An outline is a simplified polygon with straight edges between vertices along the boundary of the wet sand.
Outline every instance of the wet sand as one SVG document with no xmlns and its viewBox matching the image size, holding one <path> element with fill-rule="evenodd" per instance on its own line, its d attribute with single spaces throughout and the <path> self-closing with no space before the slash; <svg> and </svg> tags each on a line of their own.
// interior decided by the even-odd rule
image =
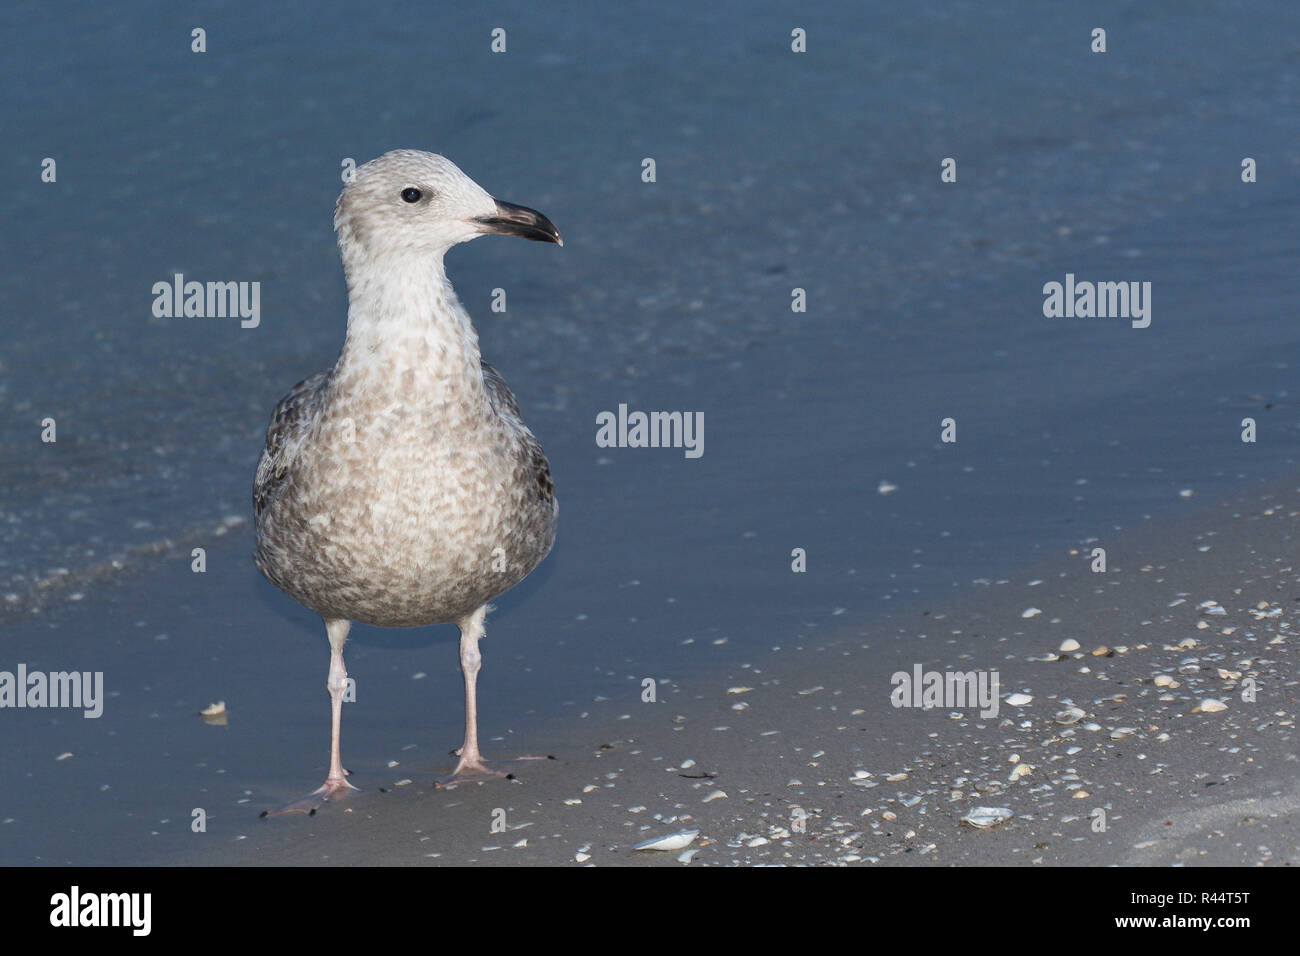
<svg viewBox="0 0 1300 956">
<path fill-rule="evenodd" d="M 635 675 L 617 700 L 590 703 L 587 719 L 544 724 L 493 745 L 495 752 L 550 746 L 558 760 L 524 770 L 517 782 L 497 781 L 437 792 L 407 761 L 372 783 L 392 788 L 326 810 L 316 819 L 246 820 L 239 839 L 198 858 L 236 863 L 559 864 L 586 853 L 590 864 L 676 865 L 677 853 L 631 852 L 641 839 L 698 828 L 694 865 L 761 863 L 1125 865 L 1294 865 L 1300 861 L 1300 790 L 1296 789 L 1297 632 L 1300 573 L 1296 567 L 1300 490 L 1290 484 L 1244 494 L 1188 516 L 1156 522 L 1106 541 L 1110 568 L 1095 574 L 1082 554 L 1067 553 L 1008 578 L 972 584 L 961 595 L 852 628 L 840 617 L 824 617 L 802 634 L 772 635 L 773 646 L 738 665 L 694 668 L 700 650 L 684 645 L 660 703 L 641 703 Z M 994 720 L 966 711 L 895 709 L 889 705 L 890 673 L 917 665 L 940 670 L 997 669 L 1004 701 Z M 994 829 L 976 831 L 958 821 L 975 806 L 1007 807 L 1015 816 Z M 1243 679 L 1258 683 L 1255 703 L 1239 699 Z M 1055 716 L 1073 705 L 1086 715 L 1065 726 Z M 1221 713 L 1198 710 L 1210 698 L 1227 704 Z M 1017 693 L 1033 697 L 1020 707 L 1004 700 Z M 792 832 L 801 810 L 806 814 L 803 833 Z M 508 829 L 491 830 L 500 809 Z M 1080 651 L 1057 652 L 1072 637 Z M 1032 768 L 1013 781 L 1016 766 Z"/>
<path fill-rule="evenodd" d="M 307 816 L 258 819 L 313 781 L 325 764 L 324 642 L 306 619 L 276 647 L 267 641 L 266 607 L 250 606 L 220 622 L 222 651 L 156 685 L 122 686 L 138 655 L 185 654 L 206 607 L 190 602 L 172 609 L 172 629 L 163 640 L 148 627 L 104 656 L 114 690 L 101 721 L 63 720 L 70 759 L 32 752 L 18 755 L 25 792 L 41 794 L 40 814 L 64 813 L 78 852 L 55 856 L 37 852 L 44 839 L 20 818 L 5 823 L 9 862 L 154 862 L 216 864 L 573 864 L 677 865 L 678 853 L 632 853 L 632 844 L 657 835 L 699 829 L 692 866 L 771 862 L 874 865 L 1286 865 L 1300 861 L 1300 795 L 1296 789 L 1296 677 L 1294 643 L 1300 585 L 1294 564 L 1300 491 L 1290 483 L 1247 491 L 1224 502 L 1143 523 L 1105 541 L 1110 569 L 1093 574 L 1082 551 L 1061 553 L 1003 578 L 970 582 L 948 597 L 866 617 L 827 610 L 731 660 L 707 639 L 679 639 L 670 664 L 654 675 L 612 670 L 580 691 L 567 687 L 566 714 L 538 716 L 533 661 L 511 640 L 524 608 L 501 613 L 489 659 L 484 748 L 489 758 L 548 753 L 556 759 L 523 766 L 516 778 L 433 789 L 435 772 L 448 770 L 460 728 L 453 634 L 411 637 L 354 649 L 359 701 L 345 707 L 343 758 L 366 792 Z M 997 718 L 981 718 L 975 709 L 896 709 L 890 705 L 890 675 L 918 664 L 927 670 L 997 669 L 1002 697 Z M 959 819 L 976 806 L 1008 808 L 1013 818 L 987 831 L 962 826 Z M 153 796 L 132 792 L 128 767 L 151 765 L 164 780 Z M 228 725 L 206 726 L 195 711 L 220 693 L 229 703 Z M 282 692 L 268 697 L 258 671 L 278 668 Z M 124 695 L 152 698 L 148 713 L 120 707 Z M 585 638 L 556 641 L 557 649 L 580 659 Z M 1255 704 L 1239 699 L 1246 677 L 1259 685 Z M 642 702 L 645 676 L 655 677 L 658 702 Z M 206 833 L 189 829 L 194 807 L 206 812 Z M 420 701 L 428 722 L 413 727 L 406 715 Z M 1055 716 L 1073 705 L 1085 714 L 1065 726 Z M 1226 703 L 1222 712 L 1197 712 L 1207 698 Z M 163 591 L 169 582 L 139 579 L 133 585 Z M 1093 830 L 1098 808 L 1105 812 L 1105 832 Z M 1013 693 L 1033 697 L 1017 707 L 1006 701 Z M 1058 654 L 1067 638 L 1081 650 Z"/>
</svg>

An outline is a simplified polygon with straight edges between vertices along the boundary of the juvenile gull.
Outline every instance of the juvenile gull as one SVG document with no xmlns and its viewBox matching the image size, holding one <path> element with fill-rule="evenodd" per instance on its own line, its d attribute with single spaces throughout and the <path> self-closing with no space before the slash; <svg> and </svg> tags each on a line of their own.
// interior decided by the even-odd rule
<svg viewBox="0 0 1300 956">
<path fill-rule="evenodd" d="M 480 358 L 477 336 L 444 271 L 444 254 L 453 246 L 489 232 L 563 244 L 555 225 L 535 210 L 495 200 L 445 157 L 421 151 L 397 149 L 359 167 L 338 198 L 334 221 L 350 299 L 346 338 L 336 365 L 297 384 L 275 407 L 255 479 L 256 565 L 273 584 L 323 618 L 331 650 L 328 682 L 332 714 L 329 776 L 317 791 L 280 811 L 312 811 L 340 791 L 351 790 L 339 754 L 340 716 L 346 677 L 342 652 L 352 621 L 397 628 L 455 622 L 460 630 L 460 659 L 465 691 L 465 733 L 454 775 L 488 774 L 477 740 L 476 683 L 487 602 L 523 579 L 550 552 L 556 531 L 557 505 L 546 458 L 500 373 Z"/>
</svg>

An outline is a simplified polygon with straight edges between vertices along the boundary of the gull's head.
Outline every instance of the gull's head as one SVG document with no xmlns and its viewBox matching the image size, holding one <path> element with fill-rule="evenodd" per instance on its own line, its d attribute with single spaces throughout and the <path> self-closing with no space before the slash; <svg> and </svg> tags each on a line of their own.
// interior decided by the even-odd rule
<svg viewBox="0 0 1300 956">
<path fill-rule="evenodd" d="M 381 258 L 396 254 L 440 256 L 453 246 L 489 232 L 563 244 L 559 233 L 547 217 L 534 210 L 495 199 L 444 156 L 422 151 L 404 149 L 391 151 L 357 168 L 353 180 L 345 186 L 337 202 L 334 222 L 345 261 L 354 253 Z"/>
</svg>

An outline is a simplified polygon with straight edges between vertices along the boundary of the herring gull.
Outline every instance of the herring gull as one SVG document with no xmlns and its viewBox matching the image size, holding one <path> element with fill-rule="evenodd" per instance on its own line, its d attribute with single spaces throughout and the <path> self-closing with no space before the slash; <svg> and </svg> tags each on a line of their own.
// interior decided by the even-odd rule
<svg viewBox="0 0 1300 956">
<path fill-rule="evenodd" d="M 477 734 L 476 687 L 487 602 L 519 582 L 545 558 L 554 543 L 558 511 L 547 460 L 499 371 L 481 360 L 477 335 L 444 270 L 444 254 L 453 246 L 488 233 L 563 244 L 555 225 L 535 210 L 494 199 L 445 157 L 422 151 L 397 149 L 359 167 L 338 198 L 334 220 L 349 298 L 346 339 L 335 365 L 297 384 L 275 407 L 255 480 L 256 565 L 274 585 L 323 618 L 331 652 L 327 684 L 332 706 L 329 776 L 313 794 L 276 812 L 310 811 L 352 787 L 340 760 L 340 717 L 347 676 L 342 652 L 352 621 L 393 628 L 457 623 L 465 698 L 465 732 L 455 778 L 493 773 L 482 761 Z"/>
</svg>

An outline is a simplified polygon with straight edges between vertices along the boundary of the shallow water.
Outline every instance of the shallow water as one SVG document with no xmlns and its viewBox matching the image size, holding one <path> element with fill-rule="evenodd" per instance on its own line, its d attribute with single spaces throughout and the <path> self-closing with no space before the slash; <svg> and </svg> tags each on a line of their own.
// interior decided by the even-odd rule
<svg viewBox="0 0 1300 956">
<path fill-rule="evenodd" d="M 565 234 L 564 249 L 490 240 L 451 253 L 448 270 L 478 325 L 485 357 L 505 373 L 550 458 L 562 507 L 559 545 L 536 576 L 502 599 L 485 647 L 485 733 L 526 728 L 529 713 L 561 714 L 627 689 L 629 674 L 688 679 L 691 670 L 823 625 L 838 608 L 865 619 L 885 604 L 963 585 L 1156 513 L 1294 471 L 1291 357 L 1296 343 L 1297 9 L 1284 2 L 1160 10 L 1125 3 L 1106 15 L 1110 53 L 1088 53 L 1093 14 L 1030 5 L 910 4 L 906 14 L 843 3 L 806 16 L 776 4 L 720 4 L 703 17 L 646 5 L 541 12 L 525 4 L 443 11 L 437 30 L 393 11 L 359 27 L 352 5 L 316 5 L 306 14 L 217 13 L 196 24 L 163 3 L 121 10 L 18 4 L 1 13 L 14 52 L 4 63 L 5 175 L 0 374 L 0 586 L 10 667 L 103 669 L 112 695 L 97 722 L 59 712 L 0 712 L 5 861 L 136 859 L 157 851 L 222 765 L 237 765 L 238 787 L 288 796 L 313 781 L 323 759 L 325 647 L 319 622 L 259 579 L 249 560 L 250 485 L 271 407 L 290 385 L 332 362 L 342 341 L 346 302 L 329 222 L 342 163 L 405 145 L 443 151 L 494 194 L 544 210 Z M 411 742 L 431 756 L 456 741 L 460 717 L 453 631 L 401 632 L 356 628 L 348 660 L 361 690 L 345 726 L 354 771 Z M 1153 321 L 1146 330 L 1115 319 L 1044 319 L 1042 285 L 1065 277 L 1152 282 Z M 596 414 L 619 407 L 704 412 L 706 453 L 595 447 Z M 261 321 L 154 318 L 151 287 L 178 272 L 195 279 L 261 282 Z M 247 718 L 218 731 L 193 715 L 210 700 L 238 697 Z M 1239 182 L 1242 156 L 1259 160 L 1259 183 Z M 808 29 L 809 53 L 789 52 L 791 27 Z M 958 183 L 939 183 L 939 160 L 957 157 Z M 507 28 L 508 53 L 488 53 L 493 26 Z M 206 574 L 189 573 L 191 547 L 208 549 Z M 189 30 L 207 28 L 208 53 L 190 53 Z M 940 419 L 957 419 L 957 444 L 939 442 Z M 508 289 L 509 313 L 490 312 L 493 288 Z M 44 156 L 58 160 L 58 183 L 39 181 Z M 807 550 L 808 573 L 791 574 L 791 549 Z M 1245 416 L 1259 421 L 1258 443 L 1239 440 Z M 657 160 L 657 183 L 640 182 L 642 158 Z M 43 418 L 57 420 L 58 442 L 39 441 Z M 791 312 L 792 288 L 807 290 L 807 312 Z"/>
</svg>

